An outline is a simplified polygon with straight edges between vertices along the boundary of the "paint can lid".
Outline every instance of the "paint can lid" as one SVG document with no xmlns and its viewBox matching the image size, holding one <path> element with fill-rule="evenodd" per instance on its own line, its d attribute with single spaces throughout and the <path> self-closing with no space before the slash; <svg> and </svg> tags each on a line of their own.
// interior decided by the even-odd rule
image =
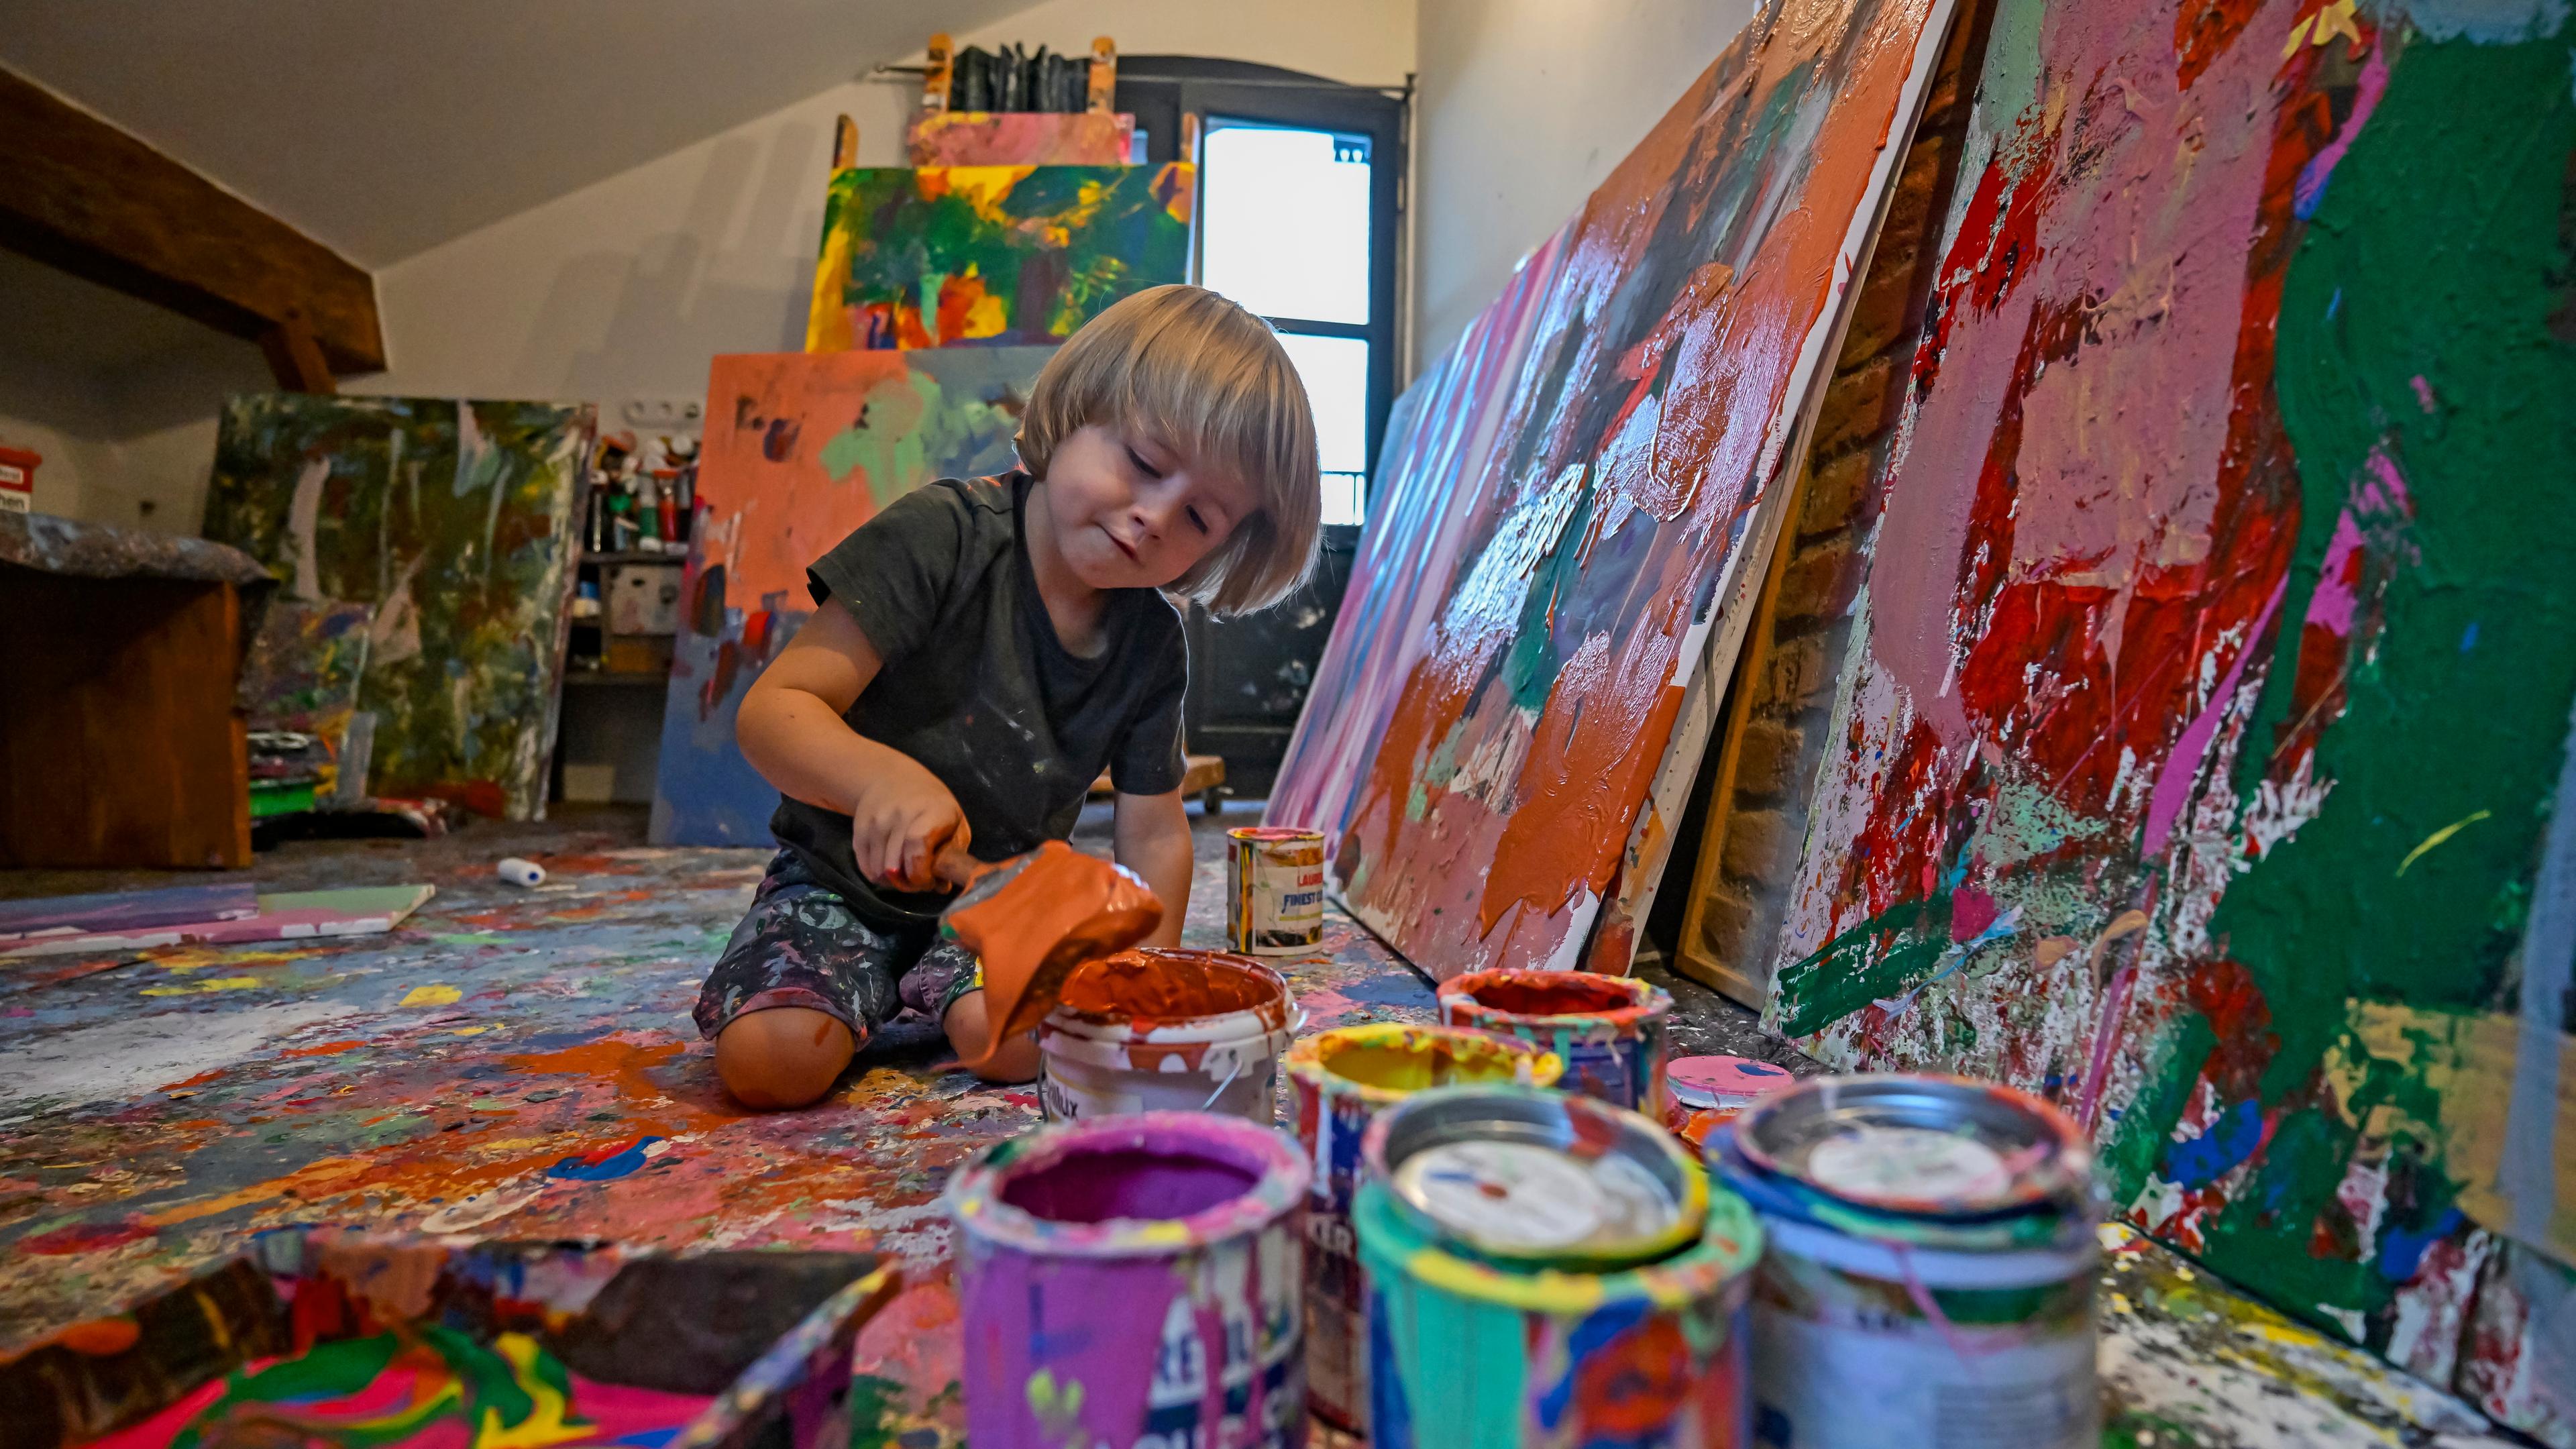
<svg viewBox="0 0 2576 1449">
<path fill-rule="evenodd" d="M 2085 1201 L 2090 1193 L 2090 1148 L 2068 1117 L 2046 1102 L 2001 1084 L 1923 1075 L 1874 1074 L 1809 1080 L 1760 1100 L 1737 1123 L 1736 1147 L 1749 1167 L 1851 1205 L 1888 1213 L 1952 1218 L 2025 1212 Z"/>
<path fill-rule="evenodd" d="M 1492 1262 L 1529 1267 L 1613 1267 L 1654 1261 L 1693 1240 L 1705 1222 L 1709 1190 L 1701 1167 L 1661 1128 L 1641 1115 L 1587 1099 L 1522 1087 L 1494 1084 L 1433 1088 L 1418 1093 L 1375 1118 L 1362 1145 L 1369 1168 L 1407 1217 L 1451 1248 Z"/>
<path fill-rule="evenodd" d="M 1724 1055 L 1704 1055 L 1674 1059 L 1667 1068 L 1667 1087 L 1673 1098 L 1688 1107 L 1706 1109 L 1741 1109 L 1768 1095 L 1793 1085 L 1796 1079 L 1787 1069 L 1756 1059 Z"/>
</svg>

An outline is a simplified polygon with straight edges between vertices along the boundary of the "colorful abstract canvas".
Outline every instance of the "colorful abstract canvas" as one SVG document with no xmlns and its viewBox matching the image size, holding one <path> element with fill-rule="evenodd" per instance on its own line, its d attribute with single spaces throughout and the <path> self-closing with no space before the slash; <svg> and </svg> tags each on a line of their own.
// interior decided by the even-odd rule
<svg viewBox="0 0 2576 1449">
<path fill-rule="evenodd" d="M 682 615 L 664 721 L 651 828 L 655 843 L 765 845 L 778 795 L 743 759 L 734 741 L 734 716 L 752 680 L 813 611 L 804 573 L 809 565 L 892 500 L 934 478 L 989 475 L 1017 466 L 1014 441 L 1029 390 L 1051 347 L 732 355 L 713 359 L 697 497 L 699 509 L 682 587 Z"/>
<path fill-rule="evenodd" d="M 1332 835 L 1331 881 L 1352 911 L 1436 978 L 1491 965 L 1589 964 L 1624 971 L 1633 953 L 1639 884 L 1659 878 L 1671 822 L 1653 802 L 1670 758 L 1695 757 L 1706 736 L 1677 728 L 1690 697 L 1706 697 L 1713 627 L 1749 543 L 1775 522 L 1771 483 L 1797 427 L 1899 149 L 1883 143 L 1911 127 L 1951 14 L 1935 0 L 1774 0 L 1605 181 L 1556 241 L 1531 260 L 1428 384 L 1379 490 L 1398 502 L 1375 531 L 1325 668 L 1358 688 L 1316 690 L 1273 815 Z"/>
<path fill-rule="evenodd" d="M 2375 1349 L 2553 1443 L 2576 1441 L 2576 1060 L 2569 967 L 2576 958 L 2576 502 L 2565 447 L 2576 391 L 2576 101 L 2566 7 L 2284 0 L 2224 5 L 2001 0 L 1823 770 L 1778 957 L 1769 1019 L 1832 1063 L 1992 1075 L 2056 1098 L 2098 1134 L 2119 1213 L 2291 1311 Z"/>
<path fill-rule="evenodd" d="M 1156 167 L 1014 165 L 844 169 L 831 177 L 806 342 L 807 350 L 920 349 L 961 345 L 1043 345 L 1059 342 L 1108 305 L 1145 287 L 1187 280 L 1195 168 L 1183 162 Z"/>
<path fill-rule="evenodd" d="M 1134 133 L 1134 116 L 1108 112 L 976 112 L 946 110 L 916 114 L 906 129 L 907 158 L 913 167 L 1008 165 L 1013 166 L 1057 165 L 1122 166 L 1129 162 Z"/>
<path fill-rule="evenodd" d="M 579 470 L 596 423 L 589 405 L 266 394 L 234 398 L 223 410 L 205 534 L 251 553 L 283 582 L 282 598 L 314 605 L 329 600 L 373 606 L 358 708 L 376 715 L 369 786 L 374 794 L 442 798 L 486 815 L 528 820 L 542 814 L 573 580 L 571 518 Z"/>
</svg>

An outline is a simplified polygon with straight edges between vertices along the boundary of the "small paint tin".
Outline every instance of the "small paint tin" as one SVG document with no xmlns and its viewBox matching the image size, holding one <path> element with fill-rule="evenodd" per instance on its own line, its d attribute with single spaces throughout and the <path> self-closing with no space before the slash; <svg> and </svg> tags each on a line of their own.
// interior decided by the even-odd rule
<svg viewBox="0 0 2576 1449">
<path fill-rule="evenodd" d="M 1744 1113 L 1711 1152 L 1729 1182 L 1755 1206 L 1769 1246 L 1753 1284 L 1752 1353 L 1764 1442 L 1807 1449 L 1851 1449 L 1895 1443 L 1994 1443 L 2038 1449 L 2088 1449 L 2099 1437 L 2095 1312 L 2098 1209 L 2089 1176 L 2090 1155 L 2071 1121 L 2046 1103 L 1995 1084 L 1894 1074 L 1810 1080 L 1765 1099 Z"/>
<path fill-rule="evenodd" d="M 1267 1125 L 1275 1119 L 1278 1062 L 1301 1020 L 1284 977 L 1251 958 L 1203 950 L 1144 948 L 1085 964 L 1067 977 L 1057 1004 L 1039 1026 L 1041 1107 L 1048 1121 L 1064 1121 L 1163 1110 L 1224 1112 Z"/>
<path fill-rule="evenodd" d="M 1720 1054 L 1673 1059 L 1668 1065 L 1666 1077 L 1667 1098 L 1663 1116 L 1665 1127 L 1695 1147 L 1704 1144 L 1710 1133 L 1734 1119 L 1762 1097 L 1793 1084 L 1796 1079 L 1787 1069 L 1755 1059 Z"/>
<path fill-rule="evenodd" d="M 1370 1180 L 1385 1183 L 1395 1208 L 1454 1251 L 1512 1267 L 1580 1267 L 1603 1270 L 1646 1262 L 1670 1253 L 1697 1236 L 1707 1211 L 1707 1180 L 1699 1162 L 1649 1118 L 1587 1099 L 1527 1087 L 1492 1085 L 1436 1088 L 1417 1093 L 1375 1118 L 1363 1139 L 1362 1154 Z"/>
<path fill-rule="evenodd" d="M 1368 1292 L 1372 1449 L 1501 1449 L 1618 1446 L 1622 1449 L 1738 1449 L 1750 1443 L 1745 1299 L 1762 1232 L 1742 1200 L 1722 1190 L 1709 1194 L 1703 1231 L 1657 1262 L 1605 1273 L 1498 1265 L 1459 1254 L 1404 1211 L 1388 1185 L 1371 1180 L 1358 1193 L 1353 1215 Z"/>
<path fill-rule="evenodd" d="M 1267 826 L 1229 829 L 1227 942 L 1233 951 L 1262 955 L 1289 955 L 1311 951 L 1320 945 L 1324 882 L 1324 839 L 1319 831 Z"/>
<path fill-rule="evenodd" d="M 1664 1109 L 1667 1026 L 1672 1006 L 1670 993 L 1638 979 L 1593 973 L 1504 968 L 1465 973 L 1437 987 L 1443 1022 L 1520 1038 L 1558 1055 L 1567 1065 L 1561 1088 L 1660 1119 Z"/>
<path fill-rule="evenodd" d="M 1296 1129 L 1313 1172 L 1306 1226 L 1305 1288 L 1309 1407 L 1326 1422 L 1357 1435 L 1367 1433 L 1367 1355 L 1364 1286 L 1349 1212 L 1363 1172 L 1362 1137 L 1377 1114 L 1421 1090 L 1454 1084 L 1495 1082 L 1550 1087 L 1563 1071 L 1560 1060 L 1524 1042 L 1453 1028 L 1378 1022 L 1323 1032 L 1292 1044 L 1284 1061 L 1294 1100 Z"/>
<path fill-rule="evenodd" d="M 1310 1184 L 1306 1162 L 1286 1136 L 1235 1118 L 1196 1113 L 1149 1113 L 1048 1127 L 986 1149 L 953 1177 L 942 1201 L 957 1225 L 967 1438 L 981 1449 L 1058 1449 L 1069 1443 L 1197 1449 L 1298 1449 L 1306 1435 L 1298 1218 Z"/>
</svg>

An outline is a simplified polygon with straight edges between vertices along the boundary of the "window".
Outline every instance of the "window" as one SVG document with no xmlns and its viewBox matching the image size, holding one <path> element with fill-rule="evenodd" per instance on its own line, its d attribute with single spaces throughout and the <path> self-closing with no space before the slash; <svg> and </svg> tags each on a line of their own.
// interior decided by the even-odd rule
<svg viewBox="0 0 2576 1449">
<path fill-rule="evenodd" d="M 1119 106 L 1134 111 L 1153 160 L 1171 159 L 1184 114 L 1200 118 L 1197 280 L 1268 320 L 1277 329 L 1305 385 L 1316 416 L 1326 525 L 1358 525 L 1365 517 L 1366 487 L 1395 385 L 1394 275 L 1404 102 L 1383 92 L 1249 64 L 1160 57 L 1121 57 Z"/>
</svg>

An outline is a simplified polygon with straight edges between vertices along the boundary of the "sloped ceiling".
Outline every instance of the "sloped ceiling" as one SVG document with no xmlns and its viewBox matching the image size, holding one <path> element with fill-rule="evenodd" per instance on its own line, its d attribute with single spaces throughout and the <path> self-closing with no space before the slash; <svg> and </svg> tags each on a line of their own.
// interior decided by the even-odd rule
<svg viewBox="0 0 2576 1449">
<path fill-rule="evenodd" d="M 960 32 L 1025 7 L 1030 0 L 0 0 L 0 63 L 70 98 L 372 270 L 812 95 L 918 49 L 932 30 Z"/>
</svg>

